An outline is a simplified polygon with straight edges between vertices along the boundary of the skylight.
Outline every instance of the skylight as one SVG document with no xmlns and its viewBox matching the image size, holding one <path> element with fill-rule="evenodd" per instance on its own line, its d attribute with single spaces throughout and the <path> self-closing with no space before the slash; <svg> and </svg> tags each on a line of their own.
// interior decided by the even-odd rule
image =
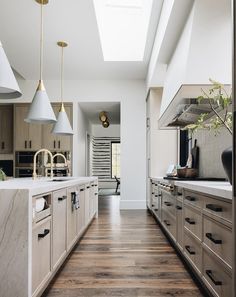
<svg viewBox="0 0 236 297">
<path fill-rule="evenodd" d="M 145 48 L 153 0 L 93 0 L 95 9 L 101 44 L 103 53 L 104 61 L 143 61 Z"/>
</svg>

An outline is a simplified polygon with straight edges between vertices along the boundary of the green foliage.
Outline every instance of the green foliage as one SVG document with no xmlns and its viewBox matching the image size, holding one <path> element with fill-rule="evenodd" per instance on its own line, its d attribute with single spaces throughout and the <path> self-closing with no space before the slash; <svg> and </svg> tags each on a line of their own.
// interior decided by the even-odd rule
<svg viewBox="0 0 236 297">
<path fill-rule="evenodd" d="M 206 129 L 214 131 L 215 135 L 217 135 L 222 127 L 225 127 L 232 135 L 232 113 L 229 109 L 232 103 L 232 94 L 229 95 L 224 87 L 224 85 L 216 81 L 209 79 L 212 84 L 212 88 L 210 88 L 207 93 L 205 90 L 201 89 L 202 95 L 197 98 L 199 104 L 201 104 L 203 100 L 207 100 L 214 115 L 209 121 L 210 122 L 205 122 L 207 118 L 208 114 L 204 113 L 200 115 L 195 123 L 186 126 L 185 129 L 188 129 L 192 134 L 199 129 Z"/>
</svg>

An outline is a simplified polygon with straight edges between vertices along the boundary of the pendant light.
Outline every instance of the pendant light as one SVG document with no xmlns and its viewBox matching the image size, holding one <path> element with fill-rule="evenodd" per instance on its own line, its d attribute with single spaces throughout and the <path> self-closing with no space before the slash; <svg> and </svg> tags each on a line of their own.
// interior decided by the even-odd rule
<svg viewBox="0 0 236 297">
<path fill-rule="evenodd" d="M 41 5 L 41 10 L 40 43 L 40 78 L 38 86 L 32 102 L 26 119 L 25 120 L 26 122 L 31 123 L 42 123 L 40 124 L 52 123 L 56 122 L 56 118 L 44 86 L 42 77 L 43 75 L 43 6 L 47 4 L 49 0 L 34 0 Z"/>
<path fill-rule="evenodd" d="M 17 82 L 13 72 L 6 55 L 4 51 L 3 47 L 0 40 L 0 66 L 1 64 L 0 71 L 0 99 L 12 99 L 20 97 L 22 94 L 20 90 Z"/>
<path fill-rule="evenodd" d="M 61 46 L 61 105 L 57 120 L 57 121 L 52 131 L 52 133 L 56 134 L 65 135 L 73 135 L 73 131 L 71 127 L 70 123 L 65 110 L 63 100 L 63 86 L 64 62 L 64 48 L 68 46 L 68 45 L 66 42 L 62 41 L 58 41 L 57 44 L 60 48 Z"/>
</svg>

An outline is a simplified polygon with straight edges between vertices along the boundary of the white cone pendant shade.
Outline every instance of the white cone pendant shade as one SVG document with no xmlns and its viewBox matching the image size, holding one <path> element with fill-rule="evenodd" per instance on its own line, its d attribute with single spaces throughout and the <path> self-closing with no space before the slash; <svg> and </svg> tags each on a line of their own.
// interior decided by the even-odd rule
<svg viewBox="0 0 236 297">
<path fill-rule="evenodd" d="M 52 130 L 52 133 L 56 134 L 65 135 L 73 135 L 73 131 L 70 124 L 67 114 L 64 107 L 63 102 L 62 105 L 58 115 L 57 121 Z"/>
<path fill-rule="evenodd" d="M 19 87 L 15 77 L 8 60 L 1 43 L 0 41 L 0 99 L 12 99 L 20 97 L 22 94 Z"/>
<path fill-rule="evenodd" d="M 60 41 L 56 44 L 60 47 L 61 47 L 62 52 L 61 59 L 61 107 L 58 116 L 57 121 L 53 129 L 52 128 L 52 133 L 62 135 L 73 135 L 73 131 L 71 127 L 70 122 L 68 118 L 67 114 L 64 107 L 63 100 L 63 71 L 64 67 L 63 66 L 64 60 L 63 49 L 69 45 L 67 43 L 63 41 Z"/>
<path fill-rule="evenodd" d="M 42 81 L 40 81 L 37 89 L 30 107 L 27 117 L 25 121 L 29 123 L 54 123 L 56 122 L 56 118 L 53 110 L 48 97 Z"/>
</svg>

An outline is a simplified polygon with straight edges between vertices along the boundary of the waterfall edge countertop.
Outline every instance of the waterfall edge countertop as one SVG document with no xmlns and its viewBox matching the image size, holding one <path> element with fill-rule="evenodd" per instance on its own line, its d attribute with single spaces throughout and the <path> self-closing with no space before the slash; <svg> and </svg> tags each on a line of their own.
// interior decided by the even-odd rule
<svg viewBox="0 0 236 297">
<path fill-rule="evenodd" d="M 15 178 L 0 182 L 0 190 L 28 190 L 30 195 L 36 195 L 52 191 L 63 188 L 66 188 L 71 186 L 83 184 L 95 181 L 97 181 L 97 177 L 57 177 L 52 180 L 48 178 L 39 178 L 35 180 L 31 178 Z"/>
<path fill-rule="evenodd" d="M 232 186 L 229 182 L 219 181 L 177 181 L 173 181 L 172 179 L 171 183 L 177 186 L 194 191 L 200 192 L 206 194 L 230 200 L 232 200 Z M 164 179 L 161 177 L 151 177 L 152 180 L 162 182 L 166 182 L 169 180 Z"/>
</svg>

